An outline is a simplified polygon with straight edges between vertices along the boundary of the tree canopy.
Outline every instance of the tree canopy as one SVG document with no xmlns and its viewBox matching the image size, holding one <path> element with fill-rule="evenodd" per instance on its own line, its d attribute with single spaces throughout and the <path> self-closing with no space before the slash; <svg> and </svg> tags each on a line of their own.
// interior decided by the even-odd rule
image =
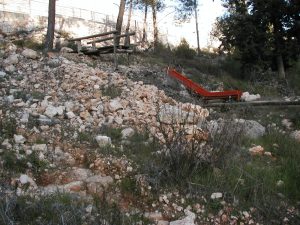
<svg viewBox="0 0 300 225">
<path fill-rule="evenodd" d="M 243 64 L 244 69 L 259 65 L 261 69 L 273 68 L 279 71 L 279 76 L 284 78 L 284 67 L 290 66 L 291 61 L 295 59 L 299 56 L 300 49 L 299 44 L 299 21 L 300 3 L 294 0 L 223 0 L 223 5 L 227 10 L 224 16 L 218 18 L 214 34 L 221 42 L 221 49 L 234 53 Z"/>
</svg>

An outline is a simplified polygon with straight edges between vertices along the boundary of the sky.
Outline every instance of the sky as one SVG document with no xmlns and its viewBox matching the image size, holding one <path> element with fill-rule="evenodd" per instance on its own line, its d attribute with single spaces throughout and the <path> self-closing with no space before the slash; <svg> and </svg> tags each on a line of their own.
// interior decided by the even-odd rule
<svg viewBox="0 0 300 225">
<path fill-rule="evenodd" d="M 195 28 L 195 21 L 193 17 L 190 22 L 182 24 L 179 26 L 174 23 L 174 8 L 168 6 L 164 11 L 158 14 L 158 26 L 162 33 L 166 33 L 169 35 L 164 35 L 168 42 L 175 45 L 180 42 L 181 38 L 185 38 L 191 46 L 195 47 L 197 46 Z M 221 0 L 199 0 L 198 18 L 199 22 L 200 44 L 201 47 L 206 47 L 208 43 L 209 39 L 209 34 L 211 30 L 212 26 L 217 16 L 223 15 L 224 9 L 221 5 Z M 121 0 L 75 0 L 58 0 L 56 4 L 63 6 L 71 6 L 98 12 L 116 17 L 118 13 L 118 6 Z M 138 21 L 142 25 L 142 21 L 143 15 L 136 11 L 134 14 L 134 19 Z M 171 5 L 171 0 L 166 0 L 166 5 Z M 149 12 L 149 23 L 151 19 L 151 12 Z"/>
</svg>

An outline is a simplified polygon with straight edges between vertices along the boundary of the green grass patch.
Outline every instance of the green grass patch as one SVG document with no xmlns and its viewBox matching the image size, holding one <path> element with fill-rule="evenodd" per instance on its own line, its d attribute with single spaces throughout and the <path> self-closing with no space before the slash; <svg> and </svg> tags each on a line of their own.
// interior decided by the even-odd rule
<svg viewBox="0 0 300 225">
<path fill-rule="evenodd" d="M 36 175 L 48 168 L 48 164 L 46 161 L 42 160 L 39 159 L 38 154 L 37 152 L 34 152 L 28 156 L 23 154 L 26 153 L 21 151 L 19 152 L 22 153 L 18 158 L 15 152 L 8 150 L 7 150 L 2 153 L 0 153 L 1 158 L 3 161 L 3 167 L 6 171 L 16 173 L 25 173 L 27 169 L 29 169 Z M 28 164 L 32 165 L 30 166 L 30 168 Z"/>
<path fill-rule="evenodd" d="M 44 48 L 44 44 L 42 43 L 40 43 L 32 39 L 19 39 L 21 40 L 16 40 L 12 42 L 19 47 L 24 48 L 24 47 L 38 51 L 42 51 Z"/>
<path fill-rule="evenodd" d="M 148 220 L 144 218 L 142 213 L 136 213 L 128 215 L 120 211 L 120 210 L 116 204 L 109 204 L 104 199 L 96 198 L 90 202 L 84 200 L 75 195 L 60 193 L 56 193 L 48 196 L 36 197 L 20 196 L 22 197 L 14 196 L 7 196 L 0 194 L 0 224 L 22 224 L 39 225 L 44 224 L 67 225 L 80 225 L 84 224 L 91 225 L 101 225 L 105 224 L 110 225 L 135 225 L 139 224 L 142 225 L 151 224 Z M 92 206 L 92 210 L 90 214 L 86 212 L 86 206 Z"/>
<path fill-rule="evenodd" d="M 15 118 L 9 117 L 11 118 L 5 118 L 0 121 L 0 140 L 8 138 L 13 138 L 16 133 L 17 123 Z"/>
<path fill-rule="evenodd" d="M 113 99 L 117 97 L 121 96 L 122 90 L 121 88 L 114 85 L 110 85 L 110 86 L 105 87 L 107 88 L 102 89 L 102 93 L 104 96 L 108 96 L 112 99 Z"/>
</svg>

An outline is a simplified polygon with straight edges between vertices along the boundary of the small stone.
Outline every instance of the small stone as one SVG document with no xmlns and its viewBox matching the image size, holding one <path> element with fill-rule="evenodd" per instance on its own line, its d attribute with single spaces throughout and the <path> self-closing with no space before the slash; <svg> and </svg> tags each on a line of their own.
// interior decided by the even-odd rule
<svg viewBox="0 0 300 225">
<path fill-rule="evenodd" d="M 33 151 L 31 150 L 27 150 L 25 151 L 26 155 L 31 155 Z"/>
<path fill-rule="evenodd" d="M 38 56 L 37 52 L 31 49 L 27 49 L 23 50 L 21 54 L 25 57 L 27 58 L 34 59 L 38 58 Z"/>
<path fill-rule="evenodd" d="M 99 135 L 95 137 L 95 139 L 97 142 L 99 146 L 100 147 L 104 147 L 110 145 L 111 145 L 111 138 L 106 136 Z"/>
<path fill-rule="evenodd" d="M 64 190 L 72 192 L 78 192 L 82 190 L 84 186 L 84 182 L 80 181 L 75 181 L 70 183 L 69 183 L 65 185 L 64 186 Z"/>
<path fill-rule="evenodd" d="M 57 108 L 51 105 L 50 105 L 46 108 L 45 115 L 51 118 L 57 115 L 58 115 L 58 113 Z"/>
<path fill-rule="evenodd" d="M 32 150 L 35 151 L 46 152 L 47 150 L 47 145 L 45 144 L 36 144 L 32 146 Z"/>
<path fill-rule="evenodd" d="M 26 184 L 28 183 L 32 186 L 36 188 L 37 188 L 37 186 L 33 179 L 28 176 L 29 175 L 23 174 L 22 174 L 19 179 L 20 183 L 22 184 Z"/>
<path fill-rule="evenodd" d="M 219 199 L 223 197 L 223 194 L 219 192 L 215 192 L 217 193 L 212 193 L 211 198 L 212 199 Z"/>
<path fill-rule="evenodd" d="M 126 170 L 128 171 L 126 172 L 132 172 L 133 170 L 134 169 L 130 166 L 128 166 Z"/>
<path fill-rule="evenodd" d="M 19 55 L 17 54 L 13 54 L 11 55 L 6 59 L 4 61 L 5 64 L 10 65 L 14 65 L 18 63 L 19 61 L 19 57 L 18 59 Z"/>
<path fill-rule="evenodd" d="M 9 143 L 9 139 L 5 139 L 2 143 L 1 145 L 7 149 L 11 149 L 12 147 L 13 146 Z"/>
<path fill-rule="evenodd" d="M 16 71 L 16 67 L 13 65 L 9 65 L 4 68 L 6 72 L 12 73 Z"/>
<path fill-rule="evenodd" d="M 227 221 L 228 223 L 228 216 L 225 214 L 224 213 L 221 217 L 221 221 L 226 223 Z"/>
<path fill-rule="evenodd" d="M 123 107 L 119 100 L 118 99 L 114 99 L 110 101 L 108 106 L 110 111 L 113 112 L 117 111 L 123 108 Z"/>
<path fill-rule="evenodd" d="M 250 216 L 250 215 L 247 211 L 243 211 L 243 213 L 241 214 L 243 214 L 245 218 L 249 218 Z"/>
<path fill-rule="evenodd" d="M 258 145 L 259 146 L 255 146 L 249 149 L 250 154 L 253 156 L 260 156 L 264 154 L 264 148 L 262 146 Z"/>
<path fill-rule="evenodd" d="M 157 223 L 157 225 L 169 225 L 169 221 L 161 220 L 160 219 Z"/>
<path fill-rule="evenodd" d="M 74 50 L 68 47 L 62 47 L 60 50 L 60 52 L 65 53 L 69 53 L 74 52 Z"/>
<path fill-rule="evenodd" d="M 169 204 L 169 201 L 166 195 L 163 195 L 162 197 L 163 201 L 167 204 Z"/>
<path fill-rule="evenodd" d="M 23 174 L 22 174 L 19 179 L 19 180 L 21 184 L 25 184 L 29 182 L 28 181 L 29 177 L 27 175 Z"/>
<path fill-rule="evenodd" d="M 254 101 L 259 99 L 262 97 L 258 94 L 254 95 L 255 94 L 249 94 L 249 92 L 244 92 L 241 97 L 241 100 L 248 102 L 250 101 Z"/>
<path fill-rule="evenodd" d="M 122 139 L 126 139 L 134 135 L 135 132 L 133 128 L 126 128 L 121 131 L 122 137 Z"/>
<path fill-rule="evenodd" d="M 288 119 L 283 119 L 281 122 L 284 127 L 289 130 L 292 129 L 293 123 Z"/>
<path fill-rule="evenodd" d="M 40 88 L 40 84 L 34 84 L 34 88 L 36 89 Z"/>
<path fill-rule="evenodd" d="M 188 210 L 185 210 L 186 217 L 183 219 L 175 221 L 170 222 L 170 225 L 195 225 L 195 222 L 194 221 L 196 217 L 196 215 L 192 212 Z"/>
<path fill-rule="evenodd" d="M 87 111 L 82 112 L 80 113 L 80 117 L 85 120 L 89 120 L 87 119 L 91 118 L 91 114 Z"/>
<path fill-rule="evenodd" d="M 115 177 L 116 180 L 119 180 L 120 178 L 120 176 L 116 174 Z"/>
<path fill-rule="evenodd" d="M 284 181 L 280 180 L 278 180 L 276 184 L 277 187 L 282 187 L 284 185 Z"/>
<path fill-rule="evenodd" d="M 56 107 L 57 114 L 60 116 L 63 115 L 65 108 L 64 106 L 58 106 L 60 107 Z"/>
<path fill-rule="evenodd" d="M 264 152 L 264 154 L 265 156 L 272 157 L 272 153 L 270 152 Z"/>
<path fill-rule="evenodd" d="M 14 134 L 14 140 L 16 144 L 24 144 L 26 140 L 22 135 L 18 135 Z"/>
<path fill-rule="evenodd" d="M 0 78 L 2 78 L 6 76 L 6 73 L 4 71 L 0 71 Z"/>
<path fill-rule="evenodd" d="M 153 221 L 156 221 L 163 220 L 163 214 L 160 212 L 148 212 L 144 214 L 145 217 Z"/>
<path fill-rule="evenodd" d="M 68 119 L 71 119 L 77 116 L 72 112 L 70 111 L 71 112 L 67 112 L 66 115 Z"/>
<path fill-rule="evenodd" d="M 95 176 L 87 178 L 85 181 L 86 181 L 86 185 L 87 187 L 88 193 L 93 194 L 101 194 L 105 188 L 106 189 L 112 182 L 113 184 L 113 180 L 112 177 L 108 176 L 103 177 L 99 175 L 95 175 Z"/>
<path fill-rule="evenodd" d="M 93 207 L 92 205 L 88 205 L 85 210 L 87 213 L 91 214 Z"/>
<path fill-rule="evenodd" d="M 297 131 L 293 131 L 290 135 L 290 137 L 294 139 L 295 140 L 300 143 L 300 130 L 295 130 Z"/>
</svg>

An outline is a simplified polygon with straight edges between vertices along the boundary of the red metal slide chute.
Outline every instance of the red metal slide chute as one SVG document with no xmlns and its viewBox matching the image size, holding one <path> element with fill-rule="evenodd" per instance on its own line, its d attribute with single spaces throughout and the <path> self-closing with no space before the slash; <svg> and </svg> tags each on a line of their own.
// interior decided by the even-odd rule
<svg viewBox="0 0 300 225">
<path fill-rule="evenodd" d="M 170 77 L 174 78 L 179 81 L 185 86 L 189 89 L 193 91 L 203 97 L 204 100 L 221 99 L 227 100 L 232 99 L 239 101 L 241 97 L 242 93 L 242 91 L 238 90 L 232 90 L 216 92 L 212 92 L 208 91 L 202 87 L 198 84 L 194 82 L 175 70 L 176 69 L 168 69 L 168 72 L 167 72 Z"/>
</svg>

